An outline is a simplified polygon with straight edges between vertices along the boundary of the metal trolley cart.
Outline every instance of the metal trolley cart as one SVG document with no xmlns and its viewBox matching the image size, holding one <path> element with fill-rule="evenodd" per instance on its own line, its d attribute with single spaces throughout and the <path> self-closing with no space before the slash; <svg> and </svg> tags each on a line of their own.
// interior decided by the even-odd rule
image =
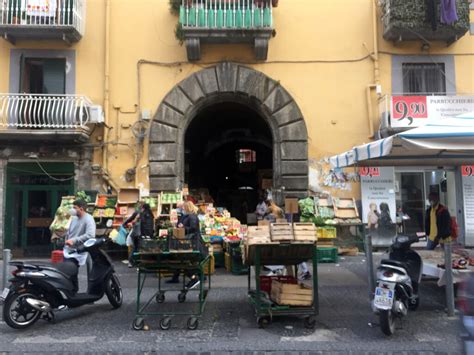
<svg viewBox="0 0 474 355">
<path fill-rule="evenodd" d="M 314 328 L 319 309 L 318 290 L 317 263 L 317 249 L 315 244 L 311 243 L 285 244 L 281 243 L 277 244 L 266 244 L 249 245 L 247 253 L 246 264 L 255 267 L 255 290 L 251 289 L 251 271 L 248 275 L 248 295 L 249 303 L 254 307 L 258 325 L 262 328 L 269 324 L 274 316 L 299 316 L 304 317 L 304 325 L 308 328 Z M 295 267 L 295 275 L 297 275 L 297 265 L 312 259 L 313 270 L 312 293 L 312 304 L 309 306 L 296 306 L 278 305 L 270 300 L 262 290 L 260 271 L 262 265 L 290 265 Z"/>
<path fill-rule="evenodd" d="M 133 329 L 137 330 L 141 330 L 145 327 L 144 316 L 162 316 L 160 323 L 160 329 L 165 330 L 170 329 L 172 316 L 189 316 L 187 323 L 187 328 L 191 330 L 197 329 L 199 320 L 203 313 L 209 291 L 211 287 L 210 262 L 210 257 L 198 251 L 192 250 L 187 251 L 183 250 L 177 251 L 165 251 L 157 253 L 143 252 L 134 253 L 134 258 L 137 264 L 138 272 L 137 297 L 135 318 L 132 324 Z M 183 280 L 183 286 L 178 295 L 178 303 L 185 303 L 187 292 L 194 291 L 199 292 L 198 305 L 191 310 L 184 311 L 174 310 L 174 307 L 158 307 L 158 309 L 151 309 L 152 302 L 156 301 L 159 305 L 165 303 L 165 296 L 167 291 L 176 291 L 176 288 L 172 289 L 166 289 L 162 287 L 162 279 L 164 273 L 173 273 L 180 270 Z M 149 277 L 157 278 L 157 291 L 148 299 L 142 301 L 145 282 Z M 194 289 L 186 289 L 185 285 L 186 281 L 186 273 L 190 271 L 196 271 L 201 281 L 198 288 Z M 207 267 L 207 278 L 208 282 L 204 285 L 204 275 Z"/>
</svg>

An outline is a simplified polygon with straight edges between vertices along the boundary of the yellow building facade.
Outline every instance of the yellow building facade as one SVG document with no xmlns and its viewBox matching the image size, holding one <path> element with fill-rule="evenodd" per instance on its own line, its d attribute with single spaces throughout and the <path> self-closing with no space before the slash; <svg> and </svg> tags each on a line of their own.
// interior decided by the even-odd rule
<svg viewBox="0 0 474 355">
<path fill-rule="evenodd" d="M 59 0 L 41 13 L 29 13 L 14 1 L 3 1 L 3 21 L 0 26 L 4 40 L 0 41 L 0 87 L 3 107 L 0 112 L 3 128 L 0 138 L 4 203 L 2 214 L 14 222 L 3 231 L 3 246 L 13 248 L 34 245 L 33 237 L 19 227 L 23 218 L 33 218 L 26 212 L 11 212 L 23 206 L 35 207 L 34 199 L 47 203 L 49 212 L 36 218 L 47 218 L 57 203 L 54 199 L 74 190 L 111 190 L 128 187 L 139 187 L 143 195 L 184 187 L 213 189 L 223 181 L 221 190 L 212 195 L 215 201 L 235 206 L 254 203 L 265 170 L 279 202 L 286 196 L 304 196 L 308 189 L 308 166 L 324 166 L 322 159 L 375 139 L 379 135 L 381 108 L 386 97 L 404 94 L 402 67 L 407 63 L 443 64 L 441 79 L 445 80 L 439 95 L 473 96 L 474 88 L 474 38 L 469 31 L 460 35 L 453 30 L 449 38 L 428 38 L 385 40 L 384 6 L 396 6 L 396 1 L 344 0 L 281 0 L 273 3 L 264 1 L 183 1 L 181 11 L 172 13 L 169 0 Z M 69 106 L 66 101 L 55 106 L 54 100 L 62 95 L 82 98 Z M 54 186 L 52 195 L 41 195 L 34 186 Z M 360 199 L 358 185 L 354 184 L 351 191 L 340 191 L 341 196 L 349 195 Z M 467 1 L 463 4 L 471 19 L 474 23 L 474 11 Z M 251 21 L 245 29 L 245 9 L 251 9 Z M 242 198 L 241 191 L 252 191 L 252 199 Z M 45 171 L 57 180 L 42 181 Z M 84 116 L 84 124 L 68 123 Z M 235 197 L 230 199 L 216 197 L 226 193 Z M 220 14 L 224 14 L 222 28 L 218 28 Z M 65 171 L 56 165 L 72 164 Z M 53 27 L 54 36 L 42 29 Z M 60 15 L 62 7 L 71 17 Z M 20 185 L 32 187 L 22 193 Z M 323 181 L 309 182 L 324 187 Z M 24 126 L 17 126 L 22 115 Z M 260 156 L 266 161 L 259 165 Z"/>
</svg>

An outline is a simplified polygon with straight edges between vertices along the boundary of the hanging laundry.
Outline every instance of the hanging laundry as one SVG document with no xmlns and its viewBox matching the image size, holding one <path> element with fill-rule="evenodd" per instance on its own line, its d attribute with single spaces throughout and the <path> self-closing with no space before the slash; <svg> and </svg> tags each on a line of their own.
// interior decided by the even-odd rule
<svg viewBox="0 0 474 355">
<path fill-rule="evenodd" d="M 426 21 L 430 23 L 431 25 L 432 30 L 435 31 L 437 30 L 436 8 L 435 0 L 425 0 L 425 1 Z"/>
<path fill-rule="evenodd" d="M 440 7 L 440 21 L 445 24 L 450 25 L 454 24 L 458 19 L 456 5 L 456 0 L 441 0 Z"/>
</svg>

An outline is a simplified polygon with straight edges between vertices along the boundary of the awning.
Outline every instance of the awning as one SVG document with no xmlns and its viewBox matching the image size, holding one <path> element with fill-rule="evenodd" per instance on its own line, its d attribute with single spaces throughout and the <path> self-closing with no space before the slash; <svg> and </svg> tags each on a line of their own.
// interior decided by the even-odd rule
<svg viewBox="0 0 474 355">
<path fill-rule="evenodd" d="M 469 113 L 451 118 L 446 118 L 382 139 L 363 145 L 357 146 L 346 152 L 330 158 L 330 164 L 337 169 L 354 165 L 365 166 L 383 166 L 418 165 L 453 166 L 474 164 L 474 111 Z"/>
</svg>

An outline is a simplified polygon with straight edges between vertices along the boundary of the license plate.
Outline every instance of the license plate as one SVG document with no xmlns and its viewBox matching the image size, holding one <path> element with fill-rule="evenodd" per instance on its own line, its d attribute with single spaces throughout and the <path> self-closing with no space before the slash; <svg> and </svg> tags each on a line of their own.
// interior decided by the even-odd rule
<svg viewBox="0 0 474 355">
<path fill-rule="evenodd" d="M 1 299 L 5 300 L 6 299 L 8 295 L 10 290 L 8 289 L 10 288 L 5 288 L 0 296 L 0 300 Z"/>
<path fill-rule="evenodd" d="M 379 309 L 388 310 L 392 308 L 394 295 L 394 285 L 390 284 L 379 285 L 379 287 L 376 287 L 374 301 L 374 306 Z"/>
</svg>

